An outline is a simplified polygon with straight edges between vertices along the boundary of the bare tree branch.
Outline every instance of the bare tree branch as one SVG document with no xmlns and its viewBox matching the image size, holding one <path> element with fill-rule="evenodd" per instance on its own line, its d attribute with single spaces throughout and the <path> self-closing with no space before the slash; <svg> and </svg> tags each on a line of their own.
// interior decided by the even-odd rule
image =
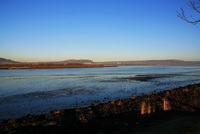
<svg viewBox="0 0 200 134">
<path fill-rule="evenodd" d="M 199 11 L 200 6 L 197 5 L 200 4 L 200 3 L 194 1 L 190 1 L 189 6 L 194 10 L 199 13 L 200 13 L 200 9 Z"/>
<path fill-rule="evenodd" d="M 187 16 L 186 16 L 184 11 L 182 7 L 181 10 L 181 12 L 177 12 L 177 16 L 183 20 L 187 22 L 195 25 L 196 24 L 200 22 L 200 19 L 194 19 L 192 15 L 190 15 L 190 19 L 189 20 Z M 193 1 L 189 1 L 189 5 L 188 3 L 189 7 L 190 7 L 195 11 L 198 13 L 200 13 L 200 0 L 195 0 L 197 1 L 194 0 Z"/>
</svg>

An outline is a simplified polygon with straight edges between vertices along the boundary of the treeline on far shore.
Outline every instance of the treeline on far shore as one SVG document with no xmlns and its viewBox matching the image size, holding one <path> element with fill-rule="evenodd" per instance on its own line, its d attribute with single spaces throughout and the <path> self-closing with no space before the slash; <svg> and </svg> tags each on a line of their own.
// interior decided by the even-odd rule
<svg viewBox="0 0 200 134">
<path fill-rule="evenodd" d="M 76 63 L 0 63 L 0 69 L 4 70 L 5 69 L 46 69 L 61 68 L 83 68 L 98 67 L 106 67 L 102 64 L 92 64 Z"/>
</svg>

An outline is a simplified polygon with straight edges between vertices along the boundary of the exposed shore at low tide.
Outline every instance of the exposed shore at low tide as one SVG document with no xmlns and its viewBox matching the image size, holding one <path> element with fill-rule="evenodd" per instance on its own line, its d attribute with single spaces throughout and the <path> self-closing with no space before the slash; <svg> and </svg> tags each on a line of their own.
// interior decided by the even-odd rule
<svg viewBox="0 0 200 134">
<path fill-rule="evenodd" d="M 143 130 L 147 129 L 150 133 L 149 129 L 157 133 L 157 131 L 154 125 L 159 125 L 156 123 L 160 122 L 162 129 L 159 129 L 159 132 L 166 130 L 166 132 L 181 132 L 184 130 L 180 129 L 186 125 L 190 125 L 183 131 L 189 131 L 200 132 L 198 128 L 200 124 L 200 119 L 199 115 L 200 109 L 200 84 L 194 84 L 183 87 L 177 88 L 171 90 L 165 91 L 155 94 L 150 94 L 140 97 L 132 97 L 128 99 L 122 99 L 102 104 L 94 104 L 90 107 L 77 109 L 68 109 L 53 111 L 47 114 L 37 115 L 27 115 L 21 118 L 15 119 L 6 120 L 1 122 L 0 129 L 3 133 L 11 133 L 9 132 L 18 133 L 83 133 L 121 133 L 146 132 Z M 170 126 L 163 126 L 167 121 L 170 122 L 175 123 L 173 128 L 169 129 L 165 129 Z M 185 122 L 187 124 L 182 124 Z"/>
</svg>

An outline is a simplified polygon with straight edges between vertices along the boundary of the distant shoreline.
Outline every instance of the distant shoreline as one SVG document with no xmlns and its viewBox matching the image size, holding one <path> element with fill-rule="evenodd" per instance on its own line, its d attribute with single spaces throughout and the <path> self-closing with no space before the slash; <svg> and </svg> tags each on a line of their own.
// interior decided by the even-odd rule
<svg viewBox="0 0 200 134">
<path fill-rule="evenodd" d="M 92 64 L 76 63 L 0 63 L 0 70 L 10 70 L 27 69 L 55 69 L 72 68 L 90 68 L 107 67 L 116 67 L 118 66 L 110 65 L 96 64 Z"/>
<path fill-rule="evenodd" d="M 95 68 L 112 67 L 116 67 L 133 66 L 200 66 L 200 65 L 162 65 L 146 64 L 147 65 L 141 64 L 137 64 L 133 65 L 125 64 L 120 65 L 110 64 L 92 64 L 76 63 L 0 63 L 0 70 L 12 70 L 29 69 L 57 69 L 74 68 Z"/>
<path fill-rule="evenodd" d="M 73 59 L 61 61 L 45 62 L 21 62 L 10 60 L 11 59 L 0 58 L 0 69 L 11 69 L 4 65 L 5 64 L 6 64 L 10 66 L 10 64 L 19 64 L 23 65 L 26 64 L 25 66 L 21 66 L 21 68 L 13 68 L 16 69 L 39 69 L 58 68 L 78 68 L 93 67 L 97 66 L 98 67 L 107 67 L 126 66 L 185 66 L 189 65 L 200 66 L 200 61 L 184 61 L 176 59 L 157 60 L 145 60 L 127 61 L 107 61 L 97 62 L 87 59 Z M 38 65 L 39 63 L 41 66 L 40 68 Z M 45 68 L 44 65 L 47 65 Z M 32 67 L 34 66 L 35 68 Z M 56 68 L 55 66 L 56 64 Z M 52 67 L 53 66 L 55 67 Z"/>
</svg>

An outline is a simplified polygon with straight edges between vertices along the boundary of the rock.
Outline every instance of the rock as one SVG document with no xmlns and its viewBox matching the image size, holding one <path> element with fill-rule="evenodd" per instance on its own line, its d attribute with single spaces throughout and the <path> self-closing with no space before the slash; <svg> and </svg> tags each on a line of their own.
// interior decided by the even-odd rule
<svg viewBox="0 0 200 134">
<path fill-rule="evenodd" d="M 15 119 L 11 119 L 10 120 L 9 119 L 7 123 L 9 124 L 12 124 L 16 122 L 16 120 Z"/>
<path fill-rule="evenodd" d="M 61 110 L 56 110 L 58 111 L 53 111 L 54 114 L 61 114 L 62 113 Z"/>
<path fill-rule="evenodd" d="M 15 128 L 17 128 L 21 126 L 21 124 L 19 123 L 14 123 L 12 126 Z"/>
<path fill-rule="evenodd" d="M 38 121 L 34 122 L 33 123 L 32 121 L 31 126 L 39 126 L 40 124 L 40 122 Z"/>
<path fill-rule="evenodd" d="M 118 102 L 117 100 L 117 105 L 120 106 L 124 105 L 123 104 L 121 100 L 119 100 Z"/>
<path fill-rule="evenodd" d="M 112 104 L 115 104 L 115 101 L 111 101 L 108 103 Z"/>
<path fill-rule="evenodd" d="M 53 122 L 49 122 L 43 125 L 44 126 L 53 126 L 57 125 L 57 122 L 55 121 L 51 121 Z"/>
<path fill-rule="evenodd" d="M 189 90 L 190 89 L 187 88 L 183 89 L 183 92 L 189 92 Z"/>
<path fill-rule="evenodd" d="M 137 99 L 135 98 L 137 97 L 134 96 L 130 97 L 130 99 Z"/>
<path fill-rule="evenodd" d="M 83 123 L 89 122 L 88 121 L 83 114 L 81 114 L 78 116 L 78 120 Z"/>
<path fill-rule="evenodd" d="M 95 107 L 99 105 L 100 104 L 92 104 L 93 107 Z"/>
<path fill-rule="evenodd" d="M 21 123 L 21 126 L 27 127 L 25 126 L 30 126 L 31 124 L 26 122 L 22 122 L 24 123 Z"/>
<path fill-rule="evenodd" d="M 66 132 L 66 127 L 68 132 L 80 132 L 85 133 L 80 130 L 93 131 L 86 127 L 90 126 L 88 125 L 94 126 L 93 123 L 97 123 L 94 125 L 99 125 L 95 128 L 101 128 L 100 125 L 108 125 L 107 124 L 111 125 L 116 126 L 121 128 L 139 125 L 143 123 L 138 120 L 134 120 L 142 117 L 140 114 L 142 110 L 145 113 L 155 112 L 156 113 L 163 112 L 163 106 L 166 105 L 168 110 L 172 109 L 176 111 L 188 111 L 190 112 L 195 111 L 199 111 L 200 107 L 200 84 L 192 85 L 162 92 L 155 94 L 151 94 L 140 97 L 131 97 L 128 99 L 121 99 L 103 104 L 94 104 L 90 107 L 84 108 L 74 109 L 56 110 L 44 115 L 27 115 L 21 118 L 17 119 L 11 119 L 6 121 L 0 122 L 0 131 L 4 131 L 6 133 L 20 133 L 20 130 L 26 131 L 23 133 L 29 133 L 33 129 L 41 129 L 50 132 L 49 128 L 44 126 L 54 126 L 52 133 L 56 133 L 56 129 L 58 126 L 62 126 L 63 132 Z M 105 134 L 103 129 L 93 132 L 94 133 Z M 168 98 L 166 99 L 163 102 L 163 98 Z M 112 124 L 117 120 L 116 124 Z M 168 101 L 170 103 L 168 106 Z"/>
</svg>

